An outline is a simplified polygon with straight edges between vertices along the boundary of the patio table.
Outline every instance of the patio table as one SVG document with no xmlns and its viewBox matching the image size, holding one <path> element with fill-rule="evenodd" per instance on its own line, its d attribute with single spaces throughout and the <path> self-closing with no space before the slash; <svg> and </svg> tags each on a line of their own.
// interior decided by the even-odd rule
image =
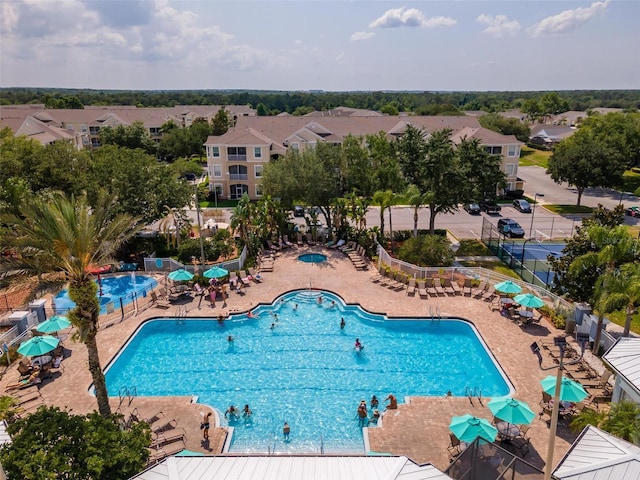
<svg viewBox="0 0 640 480">
<path fill-rule="evenodd" d="M 529 319 L 534 317 L 534 312 L 530 310 L 519 310 L 518 313 L 520 316 L 520 317 Z"/>
<path fill-rule="evenodd" d="M 518 425 L 506 422 L 497 422 L 495 426 L 500 436 L 501 437 L 508 440 L 512 439 L 516 437 L 520 434 L 520 429 Z"/>
</svg>

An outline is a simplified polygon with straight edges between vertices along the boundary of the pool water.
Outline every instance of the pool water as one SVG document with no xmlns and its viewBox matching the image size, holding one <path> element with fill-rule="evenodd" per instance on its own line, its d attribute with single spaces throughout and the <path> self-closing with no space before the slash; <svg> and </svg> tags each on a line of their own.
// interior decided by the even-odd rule
<svg viewBox="0 0 640 480">
<path fill-rule="evenodd" d="M 100 313 L 103 314 L 107 312 L 107 304 L 112 303 L 116 311 L 120 308 L 120 299 L 125 306 L 133 302 L 134 294 L 138 297 L 145 297 L 151 290 L 157 286 L 157 281 L 152 277 L 144 275 L 132 274 L 109 276 L 100 276 L 98 293 L 101 307 Z M 68 290 L 65 289 L 58 293 L 54 299 L 55 309 L 55 313 L 64 313 L 74 308 L 76 304 L 68 297 Z"/>
<path fill-rule="evenodd" d="M 121 389 L 135 387 L 140 396 L 198 396 L 200 402 L 218 409 L 225 424 L 223 413 L 231 403 L 240 409 L 248 403 L 254 413 L 248 422 L 241 418 L 228 424 L 235 428 L 230 452 L 320 452 L 321 444 L 326 452 L 363 452 L 363 434 L 356 417 L 359 401 L 377 394 L 382 410 L 384 397 L 393 392 L 402 404 L 406 396 L 444 396 L 448 391 L 457 396 L 465 395 L 466 388 L 480 389 L 485 397 L 510 394 L 510 386 L 469 323 L 459 320 L 386 319 L 365 312 L 358 306 L 345 306 L 339 297 L 327 292 L 300 291 L 288 293 L 269 306 L 258 306 L 253 312 L 259 317 L 251 319 L 245 314 L 235 315 L 221 325 L 214 319 L 175 320 L 164 319 L 144 323 L 106 370 L 106 377 L 109 394 L 116 397 Z M 282 441 L 282 427 L 285 420 L 291 427 L 290 442 Z M 360 353 L 353 349 L 357 337 L 365 347 Z M 341 317 L 346 321 L 345 329 L 340 328 Z"/>
<path fill-rule="evenodd" d="M 307 263 L 322 263 L 326 261 L 327 260 L 327 256 L 323 254 L 315 253 L 306 253 L 308 254 L 303 254 L 298 256 L 298 260 Z"/>
</svg>

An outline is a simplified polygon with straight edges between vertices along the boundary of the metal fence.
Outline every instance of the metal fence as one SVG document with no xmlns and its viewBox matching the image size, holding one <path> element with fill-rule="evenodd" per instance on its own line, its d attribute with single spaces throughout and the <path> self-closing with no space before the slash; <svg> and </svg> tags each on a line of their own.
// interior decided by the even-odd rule
<svg viewBox="0 0 640 480">
<path fill-rule="evenodd" d="M 409 275 L 417 279 L 434 278 L 445 278 L 453 281 L 468 278 L 493 284 L 508 280 L 520 285 L 524 291 L 529 291 L 540 297 L 553 307 L 556 311 L 567 319 L 575 319 L 575 306 L 564 299 L 546 289 L 544 286 L 507 276 L 483 267 L 420 267 L 392 257 L 383 247 L 378 244 L 377 249 L 379 266 L 383 264 Z"/>
<path fill-rule="evenodd" d="M 211 266 L 203 265 L 193 265 L 183 264 L 171 258 L 144 257 L 144 270 L 147 272 L 157 272 L 168 273 L 180 269 L 184 269 L 195 274 L 201 274 Z M 248 253 L 245 245 L 239 257 L 215 265 L 232 272 L 243 269 L 247 258 Z"/>
</svg>

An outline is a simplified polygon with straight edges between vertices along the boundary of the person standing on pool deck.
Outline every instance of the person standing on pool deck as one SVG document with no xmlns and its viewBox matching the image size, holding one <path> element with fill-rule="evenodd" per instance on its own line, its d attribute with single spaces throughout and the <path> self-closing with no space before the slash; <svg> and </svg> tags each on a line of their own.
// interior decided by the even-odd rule
<svg viewBox="0 0 640 480">
<path fill-rule="evenodd" d="M 283 431 L 283 437 L 285 442 L 288 442 L 289 440 L 290 431 L 290 427 L 288 423 L 286 422 L 284 422 Z"/>
<path fill-rule="evenodd" d="M 203 437 L 205 440 L 209 439 L 210 420 L 211 412 L 208 412 L 204 417 L 203 421 L 201 425 L 201 429 L 203 430 Z"/>
</svg>

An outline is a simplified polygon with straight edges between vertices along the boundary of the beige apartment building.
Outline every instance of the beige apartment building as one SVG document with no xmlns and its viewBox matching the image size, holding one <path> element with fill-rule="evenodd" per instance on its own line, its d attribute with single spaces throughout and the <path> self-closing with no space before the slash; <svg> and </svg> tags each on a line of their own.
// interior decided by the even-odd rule
<svg viewBox="0 0 640 480">
<path fill-rule="evenodd" d="M 322 142 L 340 144 L 348 135 L 362 136 L 384 132 L 389 139 L 400 138 L 409 124 L 422 129 L 427 134 L 445 128 L 452 129 L 452 139 L 456 144 L 463 138 L 478 138 L 490 153 L 502 156 L 502 171 L 507 175 L 507 190 L 523 190 L 523 181 L 516 176 L 522 143 L 513 136 L 507 136 L 482 128 L 476 117 L 468 116 L 373 116 L 325 117 L 309 116 L 295 117 L 291 116 L 261 117 L 239 117 L 236 125 L 223 135 L 209 137 L 205 143 L 209 176 L 209 190 L 217 192 L 219 198 L 238 199 L 246 192 L 252 200 L 263 198 L 262 175 L 265 164 L 279 155 L 284 155 L 288 149 L 304 149 Z"/>
</svg>

